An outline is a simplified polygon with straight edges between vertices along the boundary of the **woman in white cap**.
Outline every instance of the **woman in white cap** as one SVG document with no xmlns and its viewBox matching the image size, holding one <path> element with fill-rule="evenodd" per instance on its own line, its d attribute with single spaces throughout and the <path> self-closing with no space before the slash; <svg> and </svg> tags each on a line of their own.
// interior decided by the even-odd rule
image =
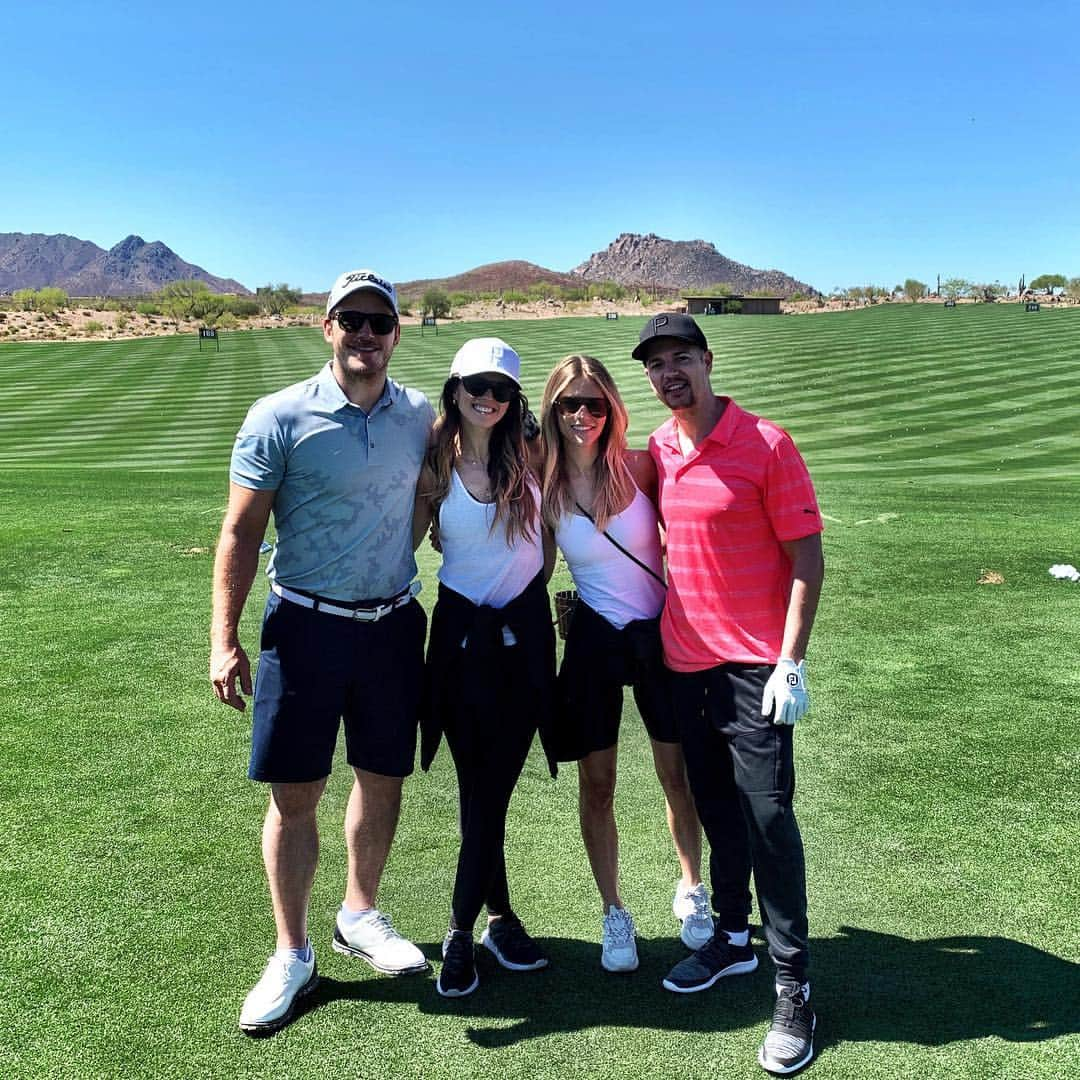
<svg viewBox="0 0 1080 1080">
<path fill-rule="evenodd" d="M 520 972 L 544 967 L 548 962 L 511 907 L 504 854 L 506 813 L 537 728 L 544 739 L 552 704 L 555 646 L 546 586 L 555 552 L 540 519 L 540 489 L 530 467 L 522 425 L 528 405 L 520 390 L 520 360 L 515 350 L 498 338 L 469 339 L 456 354 L 443 390 L 431 446 L 418 486 L 413 540 L 419 544 L 433 519 L 442 558 L 438 599 L 433 613 L 426 672 L 426 706 L 422 713 L 421 767 L 427 769 L 445 733 L 459 781 L 461 840 L 450 917 L 437 989 L 445 997 L 466 996 L 478 987 L 473 942 L 474 926 L 486 904 L 488 916 L 481 940 L 503 967 Z"/>
<path fill-rule="evenodd" d="M 648 452 L 627 449 L 628 414 L 612 377 L 600 361 L 585 355 L 570 355 L 558 363 L 549 377 L 542 400 L 541 419 L 545 458 L 543 473 L 543 516 L 567 562 L 580 597 L 568 633 L 557 686 L 554 748 L 557 759 L 579 761 L 579 814 L 584 843 L 603 906 L 601 966 L 610 971 L 629 972 L 638 967 L 634 922 L 619 893 L 618 840 L 614 811 L 618 733 L 625 685 L 630 685 L 650 738 L 655 768 L 666 798 L 667 818 L 681 870 L 672 908 L 682 923 L 681 938 L 692 950 L 704 946 L 714 934 L 707 893 L 700 877 L 701 830 L 688 785 L 657 624 L 666 597 L 656 500 L 656 470 Z"/>
</svg>

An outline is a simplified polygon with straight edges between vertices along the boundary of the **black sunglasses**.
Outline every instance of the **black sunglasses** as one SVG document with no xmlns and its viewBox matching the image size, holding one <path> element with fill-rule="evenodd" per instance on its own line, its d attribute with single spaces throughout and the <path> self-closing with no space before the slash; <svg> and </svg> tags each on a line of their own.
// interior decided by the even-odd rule
<svg viewBox="0 0 1080 1080">
<path fill-rule="evenodd" d="M 342 310 L 334 313 L 331 318 L 337 321 L 342 330 L 347 333 L 355 333 L 361 330 L 365 323 L 369 324 L 373 334 L 380 336 L 390 334 L 398 324 L 397 315 L 382 313 L 371 313 L 349 310 Z"/>
<path fill-rule="evenodd" d="M 490 391 L 494 400 L 499 403 L 505 403 L 511 401 L 519 392 L 518 387 L 507 379 L 492 380 L 480 375 L 471 375 L 460 378 L 465 390 L 471 397 L 479 398 Z"/>
<path fill-rule="evenodd" d="M 610 411 L 610 404 L 606 398 L 600 397 L 563 396 L 556 399 L 555 404 L 566 418 L 573 417 L 583 406 L 593 418 L 602 418 L 608 416 Z"/>
</svg>

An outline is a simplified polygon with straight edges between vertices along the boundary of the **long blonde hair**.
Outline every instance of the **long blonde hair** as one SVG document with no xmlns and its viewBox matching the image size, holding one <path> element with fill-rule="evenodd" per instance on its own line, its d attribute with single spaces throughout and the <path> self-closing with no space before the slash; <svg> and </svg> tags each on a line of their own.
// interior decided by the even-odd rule
<svg viewBox="0 0 1080 1080">
<path fill-rule="evenodd" d="M 531 540 L 536 534 L 537 507 L 530 475 L 523 425 L 528 406 L 526 397 L 519 392 L 509 402 L 506 412 L 491 431 L 488 476 L 496 507 L 491 530 L 501 521 L 505 523 L 507 542 L 512 544 L 516 538 Z M 440 414 L 434 423 L 432 444 L 427 454 L 427 462 L 435 477 L 432 492 L 426 492 L 435 513 L 450 492 L 455 459 L 460 451 L 461 414 L 455 399 L 460 378 L 452 375 L 445 383 L 440 399 Z"/>
<path fill-rule="evenodd" d="M 541 424 L 544 453 L 542 496 L 542 511 L 545 523 L 554 531 L 562 515 L 572 513 L 575 505 L 567 463 L 567 452 L 559 426 L 555 401 L 569 384 L 579 378 L 587 378 L 596 383 L 609 405 L 609 414 L 599 440 L 599 451 L 595 465 L 596 493 L 591 513 L 598 529 L 603 530 L 609 521 L 627 505 L 633 497 L 634 483 L 625 460 L 628 414 L 614 381 L 599 359 L 575 353 L 559 361 L 549 377 L 542 397 Z"/>
</svg>

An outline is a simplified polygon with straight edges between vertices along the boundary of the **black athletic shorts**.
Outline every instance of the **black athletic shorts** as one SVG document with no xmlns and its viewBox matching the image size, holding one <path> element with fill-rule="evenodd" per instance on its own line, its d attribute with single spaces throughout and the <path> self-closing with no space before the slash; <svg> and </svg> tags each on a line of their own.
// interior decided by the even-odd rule
<svg viewBox="0 0 1080 1080">
<path fill-rule="evenodd" d="M 254 699 L 253 739 L 248 776 L 254 780 L 275 783 L 315 781 L 330 774 L 340 721 L 344 721 L 348 764 L 386 776 L 405 777 L 414 767 L 423 667 L 423 651 L 427 619 L 421 605 L 414 599 L 375 622 L 363 622 L 303 607 L 270 593 L 264 617 Z"/>
<path fill-rule="evenodd" d="M 664 666 L 659 631 L 659 618 L 633 621 L 620 630 L 579 600 L 567 637 L 564 655 L 557 681 L 555 736 L 556 759 L 563 761 L 579 760 L 593 752 L 616 745 L 623 706 L 623 686 L 631 686 L 638 710 L 650 737 L 658 742 L 679 743 L 678 725 L 672 705 L 670 671 Z"/>
</svg>

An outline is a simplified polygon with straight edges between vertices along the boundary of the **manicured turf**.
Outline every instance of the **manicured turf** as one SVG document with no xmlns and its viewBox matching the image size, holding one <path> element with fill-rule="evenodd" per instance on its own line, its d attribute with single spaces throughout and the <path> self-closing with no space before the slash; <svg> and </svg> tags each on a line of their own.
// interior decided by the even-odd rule
<svg viewBox="0 0 1080 1080">
<path fill-rule="evenodd" d="M 631 707 L 624 725 L 618 800 L 625 894 L 642 932 L 640 972 L 623 979 L 599 970 L 599 907 L 577 833 L 573 770 L 551 783 L 535 751 L 512 806 L 509 852 L 516 907 L 553 957 L 549 971 L 516 976 L 481 961 L 481 991 L 457 1005 L 439 999 L 429 978 L 390 980 L 328 949 L 345 863 L 339 832 L 349 780 L 339 765 L 322 808 L 324 843 L 311 920 L 324 982 L 311 1011 L 273 1040 L 249 1041 L 235 1031 L 237 1008 L 271 948 L 271 926 L 257 847 L 264 793 L 244 779 L 249 719 L 212 702 L 205 675 L 210 559 L 224 503 L 229 445 L 250 401 L 314 370 L 327 355 L 316 331 L 225 334 L 220 353 L 200 352 L 194 337 L 120 344 L 0 345 L 0 826 L 0 1076 L 175 1077 L 757 1076 L 754 1054 L 772 1007 L 769 966 L 703 994 L 676 998 L 658 984 L 682 953 L 669 907 L 675 869 L 645 740 Z M 1077 823 L 1080 586 L 1048 577 L 1052 562 L 1080 563 L 1080 312 L 1027 313 L 1013 307 L 882 309 L 802 318 L 706 320 L 717 359 L 714 386 L 787 426 L 811 463 L 827 520 L 828 582 L 809 662 L 814 709 L 798 729 L 799 814 L 807 844 L 820 1077 L 1069 1077 L 1080 1068 L 1080 846 Z M 521 351 L 533 402 L 553 361 L 573 350 L 597 354 L 619 371 L 638 446 L 664 415 L 629 355 L 640 321 L 589 319 L 408 330 L 393 362 L 396 376 L 433 394 L 464 337 L 499 332 Z M 445 749 L 430 774 L 412 778 L 382 902 L 434 961 L 445 926 L 455 850 L 455 784 Z M 245 641 L 254 649 L 264 584 L 260 579 L 246 612 Z M 434 556 L 424 554 L 425 603 L 431 604 Z M 988 569 L 1003 576 L 1003 585 L 977 584 Z"/>
</svg>

